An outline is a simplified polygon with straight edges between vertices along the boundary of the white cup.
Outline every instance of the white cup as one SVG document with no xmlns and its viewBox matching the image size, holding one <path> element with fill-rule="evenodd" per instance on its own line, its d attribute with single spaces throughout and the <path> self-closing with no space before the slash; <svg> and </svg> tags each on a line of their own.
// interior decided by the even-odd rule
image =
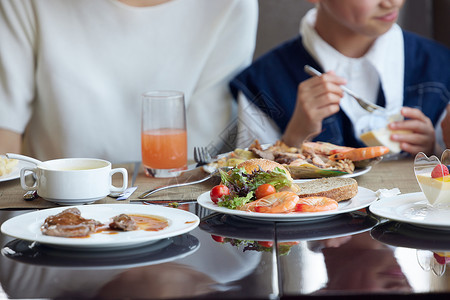
<svg viewBox="0 0 450 300">
<path fill-rule="evenodd" d="M 46 161 L 36 166 L 35 168 L 25 167 L 21 169 L 20 176 L 21 185 L 24 190 L 37 190 L 39 196 L 49 201 L 64 205 L 74 205 L 90 203 L 103 198 L 113 192 L 123 192 L 127 188 L 128 182 L 128 174 L 126 169 L 122 168 L 118 168 L 112 169 L 111 163 L 105 160 L 85 158 L 68 158 L 66 159 L 58 159 Z M 116 187 L 112 185 L 112 176 L 116 173 L 122 173 L 123 183 L 121 187 Z M 25 178 L 31 172 L 36 180 L 32 186 L 28 185 Z"/>
</svg>

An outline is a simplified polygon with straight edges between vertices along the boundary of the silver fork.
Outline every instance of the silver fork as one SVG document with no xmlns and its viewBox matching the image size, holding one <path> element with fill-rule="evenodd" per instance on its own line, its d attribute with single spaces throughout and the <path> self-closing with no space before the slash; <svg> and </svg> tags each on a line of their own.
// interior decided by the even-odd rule
<svg viewBox="0 0 450 300">
<path fill-rule="evenodd" d="M 206 147 L 194 147 L 194 159 L 197 164 L 197 167 L 202 166 L 208 164 L 212 161 L 211 154 L 210 156 L 209 152 Z"/>
<path fill-rule="evenodd" d="M 371 112 L 371 113 L 377 110 L 381 112 L 385 112 L 385 108 L 382 107 L 364 100 L 358 96 L 352 91 L 346 87 L 345 86 L 341 86 L 342 90 L 355 99 L 361 107 L 367 111 Z M 321 76 L 322 74 L 317 70 L 308 65 L 304 65 L 304 69 L 306 73 L 312 76 Z"/>
</svg>

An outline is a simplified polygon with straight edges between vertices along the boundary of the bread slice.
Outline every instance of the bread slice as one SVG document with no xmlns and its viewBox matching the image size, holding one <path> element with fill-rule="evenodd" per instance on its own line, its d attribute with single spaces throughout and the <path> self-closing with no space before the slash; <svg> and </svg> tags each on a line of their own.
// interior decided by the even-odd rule
<svg viewBox="0 0 450 300">
<path fill-rule="evenodd" d="M 358 189 L 358 185 L 356 180 L 352 178 L 346 178 L 330 177 L 328 178 L 322 178 L 309 181 L 301 183 L 296 183 L 298 184 L 300 191 L 296 193 L 301 197 L 319 196 L 326 197 L 336 200 L 337 202 L 350 199 L 357 195 Z"/>
</svg>

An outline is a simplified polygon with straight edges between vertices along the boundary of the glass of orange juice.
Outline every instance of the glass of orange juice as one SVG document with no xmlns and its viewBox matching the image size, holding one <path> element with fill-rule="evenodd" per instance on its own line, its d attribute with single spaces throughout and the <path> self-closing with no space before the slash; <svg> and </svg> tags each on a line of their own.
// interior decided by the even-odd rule
<svg viewBox="0 0 450 300">
<path fill-rule="evenodd" d="M 153 177 L 171 177 L 178 176 L 187 165 L 187 142 L 186 119 L 184 96 L 183 92 L 166 90 L 168 91 L 155 91 L 147 92 L 142 95 L 141 152 L 142 150 L 142 162 L 146 170 L 147 175 Z"/>
</svg>

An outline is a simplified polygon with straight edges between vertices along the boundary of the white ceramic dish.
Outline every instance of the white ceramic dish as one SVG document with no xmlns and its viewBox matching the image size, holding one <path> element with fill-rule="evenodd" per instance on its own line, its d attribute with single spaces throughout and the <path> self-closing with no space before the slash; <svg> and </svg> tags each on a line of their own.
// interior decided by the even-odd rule
<svg viewBox="0 0 450 300">
<path fill-rule="evenodd" d="M 411 224 L 422 227 L 444 230 L 450 230 L 450 206 L 438 208 L 430 205 L 422 192 L 399 195 L 392 197 L 384 198 L 370 205 L 369 209 L 373 213 L 381 217 L 397 221 Z"/>
<path fill-rule="evenodd" d="M 166 218 L 170 225 L 161 231 L 147 231 L 141 230 L 125 232 L 118 232 L 117 234 L 99 233 L 92 234 L 87 238 L 68 238 L 42 235 L 40 228 L 46 217 L 56 214 L 69 207 L 62 207 L 47 209 L 19 215 L 4 222 L 1 227 L 1 232 L 7 235 L 17 238 L 29 241 L 35 241 L 46 245 L 60 248 L 73 249 L 106 250 L 122 248 L 126 248 L 153 243 L 164 238 L 172 237 L 186 233 L 197 227 L 199 223 L 199 219 L 196 215 L 179 209 L 150 205 L 128 204 L 99 204 L 95 205 L 91 205 L 75 206 L 81 211 L 81 215 L 85 218 L 91 218 L 106 224 L 112 217 L 121 213 L 136 214 L 154 215 Z"/>
<path fill-rule="evenodd" d="M 122 249 L 115 251 L 80 251 L 80 249 L 73 251 L 61 250 L 56 248 L 33 244 L 33 242 L 16 239 L 8 243 L 2 250 L 3 255 L 13 260 L 23 263 L 42 266 L 60 267 L 74 269 L 118 269 L 152 265 L 171 261 L 185 257 L 197 251 L 200 245 L 199 240 L 195 237 L 189 234 L 163 239 L 154 243 L 140 247 L 134 247 L 130 249 Z"/>
<path fill-rule="evenodd" d="M 376 193 L 364 187 L 358 187 L 358 194 L 353 198 L 349 200 L 340 202 L 337 210 L 321 212 L 303 213 L 271 214 L 273 213 L 259 213 L 236 210 L 220 207 L 213 203 L 208 192 L 206 192 L 199 196 L 197 200 L 199 204 L 205 208 L 218 212 L 247 218 L 270 221 L 281 221 L 285 222 L 290 221 L 307 221 L 330 217 L 364 208 L 368 206 L 377 199 Z"/>
<path fill-rule="evenodd" d="M 0 182 L 2 182 L 16 179 L 20 178 L 20 172 L 22 168 L 27 167 L 34 167 L 35 165 L 29 162 L 19 160 L 17 165 L 14 168 L 11 173 L 1 176 L 0 177 Z"/>
<path fill-rule="evenodd" d="M 123 193 L 127 187 L 128 181 L 128 171 L 124 168 L 112 168 L 112 164 L 108 161 L 99 159 L 89 158 L 65 158 L 45 161 L 40 163 L 36 166 L 29 168 L 25 167 L 20 171 L 21 183 L 22 188 L 27 191 L 33 191 L 37 190 L 39 196 L 48 201 L 63 205 L 77 205 L 87 203 L 91 203 L 104 198 L 111 193 Z M 122 173 L 122 185 L 117 187 L 112 184 L 112 176 L 117 173 Z M 32 173 L 36 179 L 32 186 L 28 185 L 25 178 L 28 173 Z"/>
</svg>

